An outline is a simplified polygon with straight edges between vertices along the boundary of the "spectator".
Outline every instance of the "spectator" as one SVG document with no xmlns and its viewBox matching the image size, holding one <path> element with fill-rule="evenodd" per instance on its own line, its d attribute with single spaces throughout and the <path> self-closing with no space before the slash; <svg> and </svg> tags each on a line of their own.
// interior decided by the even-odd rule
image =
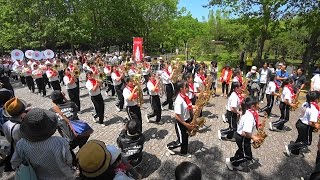
<svg viewBox="0 0 320 180">
<path fill-rule="evenodd" d="M 23 138 L 17 143 L 15 151 L 11 160 L 12 166 L 15 169 L 19 167 L 22 163 L 27 161 L 33 168 L 39 180 L 40 179 L 74 179 L 73 173 L 71 169 L 72 157 L 69 148 L 68 142 L 64 138 L 60 137 L 52 136 L 56 132 L 57 126 L 57 116 L 53 112 L 38 108 L 34 108 L 29 111 L 26 115 L 21 123 L 20 130 Z"/>
<path fill-rule="evenodd" d="M 126 160 L 122 159 L 121 151 L 116 147 L 113 145 L 107 145 L 106 149 L 110 152 L 111 156 L 110 167 L 109 169 L 113 171 L 115 174 L 114 180 L 129 180 L 140 179 L 142 178 L 140 174 L 136 172 L 132 166 Z"/>
<path fill-rule="evenodd" d="M 268 69 L 269 64 L 266 61 L 263 65 L 263 67 L 259 69 L 259 76 L 260 74 L 259 81 L 260 89 L 259 100 L 260 100 L 262 104 L 263 102 L 264 97 L 265 93 L 265 90 L 268 83 L 270 79 L 271 75 L 271 71 L 272 70 Z"/>
<path fill-rule="evenodd" d="M 276 72 L 276 84 L 278 87 L 281 86 L 282 82 L 290 77 L 289 76 L 289 75 L 286 71 L 286 67 L 285 65 L 281 65 L 280 70 Z"/>
<path fill-rule="evenodd" d="M 111 155 L 109 151 L 108 151 L 104 142 L 96 140 L 90 140 L 78 151 L 77 155 L 78 165 L 79 163 L 80 176 L 84 178 L 85 179 L 106 180 L 113 179 L 114 175 L 114 173 L 111 168 L 110 170 L 109 168 L 111 160 Z"/>
<path fill-rule="evenodd" d="M 200 168 L 196 165 L 190 162 L 188 162 L 186 161 L 181 163 L 176 167 L 175 172 L 175 179 L 178 180 L 201 180 L 202 178 L 202 173 Z"/>
<path fill-rule="evenodd" d="M 3 125 L 7 120 L 8 122 L 8 118 L 3 115 L 3 108 L 5 107 L 3 107 L 5 103 L 11 99 L 13 95 L 11 91 L 7 89 L 3 88 L 1 88 L 0 91 L 0 134 L 3 134 Z"/>
<path fill-rule="evenodd" d="M 220 78 L 220 82 L 222 82 L 222 94 L 221 96 L 227 97 L 228 92 L 229 88 L 229 84 L 233 73 L 231 68 L 229 64 L 227 64 L 222 70 L 222 72 Z"/>
<path fill-rule="evenodd" d="M 118 138 L 117 139 L 117 143 L 122 152 L 122 157 L 127 161 L 133 166 L 136 166 L 141 163 L 142 159 L 142 156 L 143 152 L 142 152 L 145 139 L 144 135 L 140 132 L 139 133 L 138 124 L 134 121 L 130 120 L 126 125 L 126 129 L 122 130 Z"/>
<path fill-rule="evenodd" d="M 316 74 L 312 77 L 311 82 L 311 84 L 310 91 L 320 91 L 320 74 Z"/>
<path fill-rule="evenodd" d="M 306 76 L 304 74 L 304 70 L 301 66 L 297 71 L 298 72 L 291 77 L 293 80 L 294 84 L 293 86 L 295 93 L 299 92 L 304 88 L 306 81 Z"/>
</svg>

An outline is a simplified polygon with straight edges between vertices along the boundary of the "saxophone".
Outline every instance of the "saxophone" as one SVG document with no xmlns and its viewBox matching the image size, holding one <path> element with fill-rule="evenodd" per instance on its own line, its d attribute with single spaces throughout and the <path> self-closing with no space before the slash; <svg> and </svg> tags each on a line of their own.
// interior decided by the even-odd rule
<svg viewBox="0 0 320 180">
<path fill-rule="evenodd" d="M 136 74 L 133 76 L 133 80 L 136 86 L 137 86 L 138 92 L 138 102 L 140 107 L 142 107 L 143 101 L 143 92 L 141 86 L 141 82 L 142 78 L 141 74 Z"/>
<path fill-rule="evenodd" d="M 199 118 L 202 108 L 204 107 L 206 103 L 206 98 L 205 93 L 203 90 L 199 95 L 197 100 L 196 101 L 195 105 L 197 108 L 193 115 L 191 123 L 193 125 L 195 125 L 195 128 L 191 130 L 188 130 L 188 133 L 190 137 L 195 136 L 197 132 L 198 132 L 201 127 L 203 127 L 206 122 L 206 119 L 203 117 L 201 117 Z"/>
<path fill-rule="evenodd" d="M 175 83 L 181 80 L 182 78 L 183 73 L 182 72 L 182 67 L 183 67 L 180 61 L 179 60 L 175 60 L 172 66 L 172 67 L 174 71 L 174 72 L 171 79 L 173 83 Z"/>
<path fill-rule="evenodd" d="M 210 100 L 212 96 L 213 90 L 214 89 L 211 89 L 213 82 L 213 78 L 211 74 L 208 74 L 206 80 L 207 78 L 207 83 L 205 89 L 205 100 L 207 105 Z"/>
<path fill-rule="evenodd" d="M 252 147 L 256 149 L 260 147 L 263 143 L 265 139 L 268 135 L 265 132 L 265 126 L 267 118 L 267 113 L 264 114 L 264 119 L 261 124 L 262 125 L 258 127 L 258 131 L 257 135 L 260 139 L 259 141 L 255 142 L 252 143 Z"/>
<path fill-rule="evenodd" d="M 299 98 L 300 91 L 298 91 L 297 94 L 296 93 L 294 100 L 293 98 L 293 102 L 294 106 L 290 107 L 290 111 L 295 111 L 299 106 L 300 105 Z"/>
</svg>

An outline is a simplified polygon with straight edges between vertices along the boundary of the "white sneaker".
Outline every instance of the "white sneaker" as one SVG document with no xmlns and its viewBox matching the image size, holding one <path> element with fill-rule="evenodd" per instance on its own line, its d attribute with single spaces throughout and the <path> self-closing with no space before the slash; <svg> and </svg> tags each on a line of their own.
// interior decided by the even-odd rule
<svg viewBox="0 0 320 180">
<path fill-rule="evenodd" d="M 260 101 L 260 103 L 265 103 L 262 101 Z"/>
<path fill-rule="evenodd" d="M 122 110 L 120 108 L 116 106 L 117 111 L 120 112 Z"/>
<path fill-rule="evenodd" d="M 162 105 L 161 104 L 161 109 L 163 112 L 164 109 Z"/>
<path fill-rule="evenodd" d="M 222 139 L 221 136 L 221 132 L 222 131 L 218 130 L 218 139 L 221 140 Z"/>
<path fill-rule="evenodd" d="M 232 164 L 230 160 L 230 158 L 226 158 L 226 165 L 229 170 L 233 171 L 234 166 Z"/>
<path fill-rule="evenodd" d="M 291 156 L 291 152 L 288 146 L 289 145 L 285 145 L 286 152 L 288 156 Z"/>
<path fill-rule="evenodd" d="M 149 123 L 150 121 L 147 114 L 145 116 L 146 121 Z"/>
<path fill-rule="evenodd" d="M 222 119 L 224 123 L 228 122 L 226 120 L 225 114 L 222 114 Z"/>
<path fill-rule="evenodd" d="M 270 130 L 273 130 L 273 127 L 272 122 L 269 122 L 269 126 Z"/>
<path fill-rule="evenodd" d="M 188 153 L 186 154 L 181 154 L 181 156 L 189 158 L 192 158 L 192 155 Z"/>
<path fill-rule="evenodd" d="M 169 152 L 170 155 L 175 155 L 176 153 L 172 150 L 167 147 L 166 147 L 168 152 Z"/>
</svg>

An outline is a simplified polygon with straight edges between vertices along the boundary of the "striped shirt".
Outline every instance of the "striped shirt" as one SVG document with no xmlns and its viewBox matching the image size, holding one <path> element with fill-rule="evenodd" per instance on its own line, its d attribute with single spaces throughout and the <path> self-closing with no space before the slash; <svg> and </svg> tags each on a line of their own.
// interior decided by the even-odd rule
<svg viewBox="0 0 320 180">
<path fill-rule="evenodd" d="M 72 163 L 72 156 L 70 151 L 68 142 L 62 137 L 53 136 L 43 141 L 35 142 L 31 142 L 23 138 L 17 143 L 16 148 L 11 160 L 12 167 L 15 169 L 20 166 L 20 164 L 26 160 L 31 164 L 39 180 L 40 179 L 50 180 L 57 179 L 61 180 L 66 179 L 74 179 L 73 173 L 71 169 Z"/>
</svg>

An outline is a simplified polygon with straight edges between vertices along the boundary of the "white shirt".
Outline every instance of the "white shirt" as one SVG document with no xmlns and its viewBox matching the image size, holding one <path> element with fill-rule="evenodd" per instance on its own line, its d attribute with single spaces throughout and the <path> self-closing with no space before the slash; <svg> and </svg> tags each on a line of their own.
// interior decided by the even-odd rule
<svg viewBox="0 0 320 180">
<path fill-rule="evenodd" d="M 119 77 L 113 72 L 112 71 L 111 76 L 113 83 L 113 85 L 116 86 L 120 85 L 122 82 L 121 78 L 118 82 L 116 79 L 117 78 Z"/>
<path fill-rule="evenodd" d="M 46 74 L 49 80 L 49 82 L 58 81 L 59 80 L 58 77 L 58 75 L 57 71 L 55 76 L 52 75 L 54 74 L 53 70 L 50 70 L 50 69 L 46 71 Z"/>
<path fill-rule="evenodd" d="M 233 107 L 235 108 L 240 107 L 240 100 L 238 96 L 235 92 L 232 92 L 229 98 L 228 99 L 227 106 L 227 110 L 230 111 L 231 111 L 232 106 Z"/>
<path fill-rule="evenodd" d="M 171 82 L 170 77 L 166 71 L 163 71 L 163 73 L 161 75 L 162 80 L 163 84 L 171 84 Z"/>
<path fill-rule="evenodd" d="M 290 90 L 286 87 L 284 87 L 281 95 L 281 101 L 284 102 L 285 102 L 286 98 L 289 102 L 290 104 L 292 100 L 292 99 L 291 95 L 292 97 L 292 95 Z"/>
<path fill-rule="evenodd" d="M 267 86 L 265 93 L 270 95 L 276 91 L 276 85 L 274 81 L 270 81 Z"/>
<path fill-rule="evenodd" d="M 260 83 L 266 84 L 267 83 L 268 69 L 266 69 L 262 68 L 261 70 L 260 79 Z"/>
<path fill-rule="evenodd" d="M 130 69 L 129 68 L 128 75 L 130 76 L 134 76 L 136 74 L 136 70 Z"/>
<path fill-rule="evenodd" d="M 202 90 L 206 89 L 205 88 L 204 83 L 201 79 L 199 75 L 197 74 L 194 79 L 194 83 L 198 85 L 196 85 L 198 89 L 199 88 Z"/>
<path fill-rule="evenodd" d="M 174 110 L 175 114 L 178 114 L 183 120 L 187 121 L 190 117 L 190 113 L 188 109 L 188 106 L 184 100 L 180 95 L 181 94 L 179 94 L 176 99 L 174 103 Z"/>
<path fill-rule="evenodd" d="M 42 73 L 43 72 L 39 69 L 35 70 L 33 70 L 32 73 L 34 79 L 36 79 L 43 78 Z"/>
<path fill-rule="evenodd" d="M 32 75 L 32 71 L 30 67 L 24 67 L 22 70 L 22 72 L 23 76 L 28 77 L 26 76 L 31 76 Z"/>
<path fill-rule="evenodd" d="M 134 106 L 138 104 L 137 99 L 132 99 L 131 101 L 127 98 L 130 96 L 131 92 L 127 87 L 125 89 L 124 87 L 123 93 L 124 101 L 124 105 L 128 107 L 129 106 Z"/>
<path fill-rule="evenodd" d="M 300 119 L 304 124 L 309 125 L 309 122 L 315 122 L 316 124 L 318 117 L 318 113 L 319 113 L 315 106 L 311 104 L 309 105 L 311 106 L 309 109 L 309 106 L 307 102 L 306 102 L 302 104 L 302 108 L 301 117 Z"/>
<path fill-rule="evenodd" d="M 155 87 L 154 86 L 153 83 L 150 81 L 147 82 L 147 87 L 150 95 L 154 96 L 155 95 L 159 95 L 159 93 L 151 90 Z"/>
<path fill-rule="evenodd" d="M 248 109 L 243 116 L 241 116 L 238 126 L 237 131 L 237 133 L 240 135 L 243 133 L 241 132 L 252 133 L 254 128 L 256 125 L 256 123 L 253 115 Z"/>
<path fill-rule="evenodd" d="M 63 80 L 66 85 L 66 89 L 73 89 L 77 87 L 75 86 L 77 86 L 75 82 L 72 84 L 70 84 L 71 80 L 68 76 L 64 76 Z"/>
<path fill-rule="evenodd" d="M 225 72 L 224 75 L 223 80 L 226 81 L 227 80 L 229 71 L 225 70 L 227 71 L 223 71 Z"/>
<path fill-rule="evenodd" d="M 315 74 L 311 80 L 312 84 L 313 82 L 313 87 L 315 91 L 320 91 L 320 74 L 316 74 L 316 76 Z"/>
<path fill-rule="evenodd" d="M 198 88 L 196 83 L 193 83 L 194 90 L 192 90 L 192 89 L 189 84 L 189 89 L 188 96 L 190 100 L 195 96 L 194 93 L 197 93 L 197 88 Z"/>
<path fill-rule="evenodd" d="M 111 67 L 108 68 L 106 67 L 105 66 L 103 70 L 106 75 L 109 76 L 111 75 Z"/>
<path fill-rule="evenodd" d="M 13 64 L 12 70 L 13 68 L 13 71 L 17 72 L 15 73 L 20 73 L 22 71 L 23 67 L 22 63 L 19 64 L 17 61 Z"/>
<path fill-rule="evenodd" d="M 89 95 L 92 96 L 96 96 L 100 94 L 101 92 L 100 93 L 100 88 L 97 88 L 96 91 L 91 90 L 93 89 L 93 83 L 92 85 L 91 81 L 88 80 L 86 83 L 86 87 L 89 91 Z"/>
</svg>

